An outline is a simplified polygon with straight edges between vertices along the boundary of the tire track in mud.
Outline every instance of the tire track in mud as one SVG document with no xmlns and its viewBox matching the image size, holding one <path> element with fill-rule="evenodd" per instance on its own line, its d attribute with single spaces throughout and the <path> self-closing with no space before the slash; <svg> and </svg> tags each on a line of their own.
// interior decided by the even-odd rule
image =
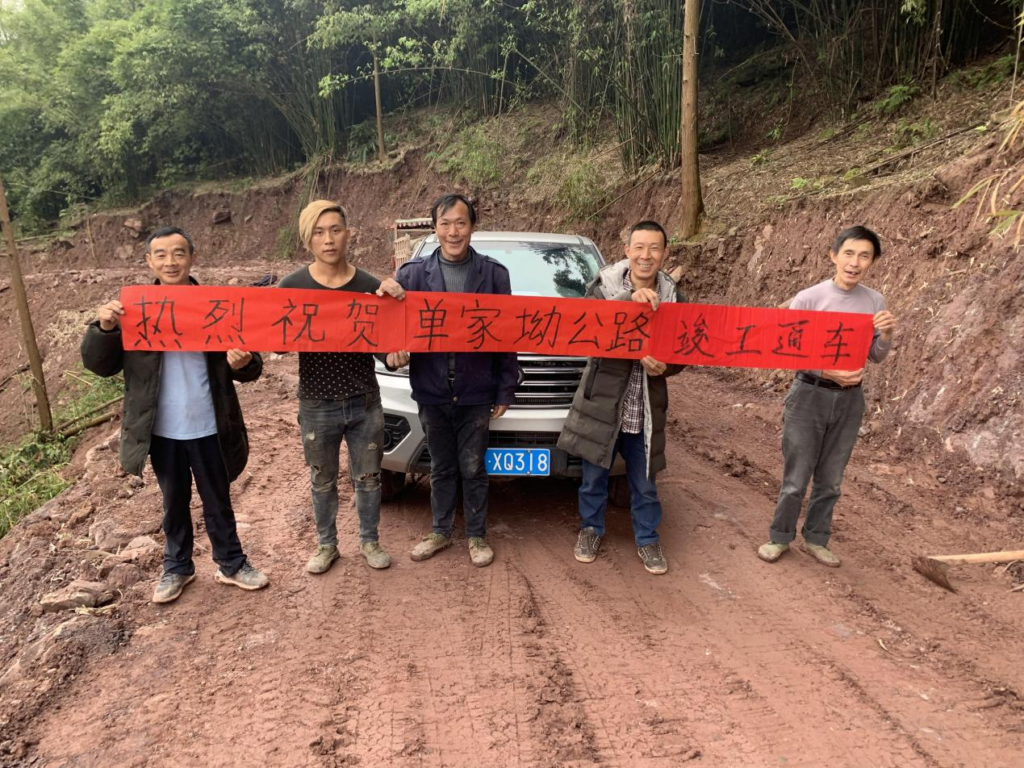
<svg viewBox="0 0 1024 768">
<path fill-rule="evenodd" d="M 381 536 L 395 563 L 387 572 L 370 571 L 358 555 L 350 486 L 344 484 L 339 526 L 343 559 L 321 578 L 304 573 L 316 539 L 292 400 L 279 393 L 250 406 L 251 476 L 235 501 L 247 553 L 273 578 L 270 589 L 253 595 L 214 584 L 206 547 L 196 558 L 200 576 L 177 604 L 159 609 L 134 596 L 119 608 L 138 625 L 131 643 L 114 657 L 92 662 L 33 727 L 37 766 L 269 765 L 326 768 L 345 765 L 446 766 L 677 766 L 696 759 L 713 766 L 805 765 L 902 766 L 1010 765 L 1024 744 L 1012 696 L 990 708 L 983 703 L 995 679 L 1017 680 L 1009 657 L 1020 642 L 979 654 L 986 637 L 1018 627 L 1013 618 L 973 599 L 935 601 L 914 585 L 889 586 L 872 562 L 892 563 L 899 550 L 886 537 L 884 511 L 852 493 L 860 513 L 844 521 L 849 561 L 839 572 L 821 568 L 797 551 L 770 567 L 753 555 L 772 503 L 763 489 L 729 476 L 673 439 L 672 473 L 660 478 L 666 514 L 661 531 L 672 569 L 666 577 L 648 576 L 634 550 L 627 512 L 612 512 L 602 556 L 592 565 L 577 564 L 571 555 L 577 527 L 574 484 L 549 481 L 495 482 L 489 536 L 498 557 L 490 568 L 473 568 L 460 533 L 451 549 L 424 563 L 411 563 L 407 552 L 429 528 L 429 492 L 422 482 L 382 511 Z M 919 653 L 932 607 L 948 609 L 950 615 L 936 622 L 943 650 Z M 713 390 L 701 413 L 682 413 L 708 430 L 720 420 Z M 995 623 L 961 645 L 950 628 L 960 621 L 975 629 L 988 617 Z M 726 420 L 715 440 L 728 444 L 743 425 Z M 766 467 L 770 457 L 755 435 L 749 449 Z M 284 364 L 271 361 L 267 376 L 272 392 Z"/>
<path fill-rule="evenodd" d="M 377 685 L 349 698 L 360 716 L 348 754 L 366 765 L 556 765 L 591 762 L 590 727 L 581 716 L 571 671 L 545 638 L 546 628 L 527 581 L 500 549 L 497 562 L 486 570 L 472 567 L 460 537 L 452 548 L 425 563 L 408 563 L 405 551 L 391 550 L 398 562 L 385 582 L 388 595 L 380 599 L 393 601 L 391 631 L 374 636 L 376 664 L 370 675 Z M 407 524 L 409 535 L 420 532 Z"/>
<path fill-rule="evenodd" d="M 968 764 L 979 756 L 978 743 L 987 743 L 994 734 L 1004 748 L 1007 730 L 1001 728 L 999 714 L 973 727 L 969 710 L 950 716 L 949 709 L 986 695 L 980 679 L 949 673 L 949 665 L 907 663 L 881 651 L 868 638 L 849 651 L 840 634 L 851 635 L 844 623 L 859 628 L 858 634 L 876 638 L 897 628 L 907 644 L 917 640 L 855 590 L 867 587 L 874 592 L 874 578 L 859 566 L 828 572 L 798 552 L 789 555 L 776 566 L 766 566 L 752 556 L 758 540 L 748 534 L 750 519 L 741 522 L 727 510 L 749 517 L 743 510 L 758 510 L 758 493 L 736 491 L 726 500 L 719 496 L 689 501 L 695 508 L 719 510 L 712 517 L 726 521 L 733 541 L 723 548 L 721 540 L 708 544 L 695 554 L 704 567 L 730 589 L 758 597 L 747 601 L 744 610 L 774 631 L 794 637 L 794 625 L 802 624 L 799 638 L 810 646 L 816 661 L 904 738 L 919 758 L 930 765 Z M 882 541 L 859 544 L 860 528 L 848 538 L 859 538 L 852 560 L 870 564 L 874 552 L 887 553 Z M 692 462 L 686 484 L 693 488 L 715 488 L 710 469 Z M 738 568 L 722 561 L 727 549 L 738 546 L 746 564 Z M 999 747 L 989 757 L 991 764 L 1002 764 L 1000 754 Z M 905 689 L 892 696 L 893 681 L 898 681 Z M 931 702 L 927 691 L 940 691 L 939 701 Z M 942 733 L 924 724 L 939 721 Z M 758 682 L 765 678 L 763 668 L 755 672 Z M 728 637 L 727 626 L 723 626 L 717 636 Z M 948 762 L 951 752 L 959 758 L 956 763 Z M 768 515 L 771 505 L 760 501 Z M 905 627 L 904 613 L 896 614 Z M 708 614 L 722 617 L 721 609 Z M 807 657 L 807 647 L 798 654 Z"/>
<path fill-rule="evenodd" d="M 671 712 L 667 719 L 685 723 L 713 764 L 730 764 L 730 755 L 744 754 L 752 741 L 754 755 L 781 754 L 792 764 L 819 765 L 824 759 L 840 764 L 910 765 L 954 765 L 980 754 L 975 744 L 998 733 L 998 723 L 968 725 L 944 712 L 950 700 L 977 699 L 980 693 L 974 681 L 944 680 L 929 671 L 908 671 L 877 649 L 869 638 L 847 649 L 838 633 L 859 622 L 847 609 L 837 612 L 832 589 L 821 595 L 821 568 L 804 559 L 814 575 L 794 580 L 779 571 L 766 581 L 764 566 L 737 537 L 714 520 L 695 538 L 688 532 L 690 521 L 677 515 L 663 527 L 668 554 L 686 573 L 683 578 L 650 580 L 634 557 L 628 522 L 622 514 L 613 524 L 608 548 L 594 566 L 579 566 L 571 559 L 571 540 L 559 531 L 539 530 L 537 538 L 551 551 L 523 550 L 524 569 L 533 574 L 546 563 L 562 562 L 562 573 L 540 583 L 571 587 L 538 597 L 549 613 L 568 615 L 558 639 L 571 657 L 585 657 L 597 669 L 606 658 L 611 665 L 625 654 L 637 660 L 632 669 L 620 669 L 615 677 L 619 682 L 644 675 L 636 670 L 648 663 L 663 670 L 665 658 L 684 668 L 691 681 L 677 695 L 707 701 L 715 715 L 702 724 L 684 705 L 678 719 Z M 644 739 L 634 733 L 632 741 L 624 738 L 622 760 L 645 751 Z M 681 503 L 670 490 L 664 498 L 678 510 L 715 508 L 715 502 Z M 836 731 L 803 741 L 815 721 L 841 725 Z M 948 689 L 948 700 L 931 703 L 919 694 L 929 688 Z M 1007 738 L 998 738 L 989 758 L 994 765 L 1005 759 Z M 805 589 L 809 610 L 791 611 L 786 606 Z M 572 604 L 576 601 L 591 606 L 581 628 Z M 589 638 L 594 634 L 612 645 L 604 655 Z M 671 675 L 650 686 L 673 692 Z M 682 620 L 663 611 L 666 605 L 684 609 Z M 602 697 L 607 700 L 622 695 L 606 684 Z M 621 700 L 611 707 L 627 713 L 630 707 Z M 892 692 L 893 680 L 900 681 L 906 690 Z M 736 563 L 722 559 L 738 548 Z M 695 648 L 710 657 L 697 663 Z M 930 722 L 946 729 L 943 733 L 926 725 Z"/>
</svg>

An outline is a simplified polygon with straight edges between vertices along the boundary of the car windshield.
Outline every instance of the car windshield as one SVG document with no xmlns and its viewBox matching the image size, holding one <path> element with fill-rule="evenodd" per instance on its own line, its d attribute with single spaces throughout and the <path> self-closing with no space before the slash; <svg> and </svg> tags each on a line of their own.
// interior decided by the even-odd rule
<svg viewBox="0 0 1024 768">
<path fill-rule="evenodd" d="M 509 269 L 513 294 L 531 296 L 558 296 L 568 298 L 582 298 L 588 285 L 594 278 L 600 266 L 598 255 L 587 246 L 545 242 L 517 242 L 482 240 L 473 239 L 474 249 L 499 261 Z"/>
</svg>

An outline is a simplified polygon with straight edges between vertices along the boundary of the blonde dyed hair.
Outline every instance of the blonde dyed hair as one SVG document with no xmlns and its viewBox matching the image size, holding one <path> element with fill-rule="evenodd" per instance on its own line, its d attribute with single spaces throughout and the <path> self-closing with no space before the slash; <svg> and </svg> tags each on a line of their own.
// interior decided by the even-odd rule
<svg viewBox="0 0 1024 768">
<path fill-rule="evenodd" d="M 337 212 L 341 215 L 344 225 L 348 227 L 348 220 L 347 213 L 342 205 L 338 202 L 326 200 L 316 200 L 311 202 L 300 212 L 298 225 L 300 238 L 304 247 L 308 249 L 316 223 L 322 214 L 329 212 Z"/>
</svg>

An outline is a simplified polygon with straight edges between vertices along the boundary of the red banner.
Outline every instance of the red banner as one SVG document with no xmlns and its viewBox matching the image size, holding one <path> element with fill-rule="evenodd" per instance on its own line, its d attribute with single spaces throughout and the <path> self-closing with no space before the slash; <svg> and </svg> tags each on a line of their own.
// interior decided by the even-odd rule
<svg viewBox="0 0 1024 768">
<path fill-rule="evenodd" d="M 317 290 L 197 286 L 152 286 L 130 286 L 121 291 L 123 346 L 128 350 L 205 351 L 240 348 L 249 350 L 387 352 L 405 349 L 413 352 L 492 351 L 637 359 L 650 355 L 663 362 L 736 367 L 806 369 L 858 369 L 865 363 L 873 335 L 871 315 L 687 304 L 664 304 L 655 312 L 643 303 L 475 294 L 409 293 L 404 301 L 366 294 Z"/>
</svg>

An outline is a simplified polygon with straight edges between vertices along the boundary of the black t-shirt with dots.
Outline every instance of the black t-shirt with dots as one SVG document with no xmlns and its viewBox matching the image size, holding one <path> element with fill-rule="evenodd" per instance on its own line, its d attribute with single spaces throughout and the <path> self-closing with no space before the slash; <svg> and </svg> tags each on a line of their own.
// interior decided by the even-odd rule
<svg viewBox="0 0 1024 768">
<path fill-rule="evenodd" d="M 323 400 L 341 400 L 379 390 L 374 370 L 374 357 L 371 353 L 299 352 L 299 395 L 300 399 Z M 362 293 L 374 293 L 380 285 L 380 280 L 359 268 L 348 283 L 338 288 L 331 288 L 318 283 L 311 275 L 307 266 L 284 277 L 278 285 L 285 288 L 316 289 Z"/>
</svg>

